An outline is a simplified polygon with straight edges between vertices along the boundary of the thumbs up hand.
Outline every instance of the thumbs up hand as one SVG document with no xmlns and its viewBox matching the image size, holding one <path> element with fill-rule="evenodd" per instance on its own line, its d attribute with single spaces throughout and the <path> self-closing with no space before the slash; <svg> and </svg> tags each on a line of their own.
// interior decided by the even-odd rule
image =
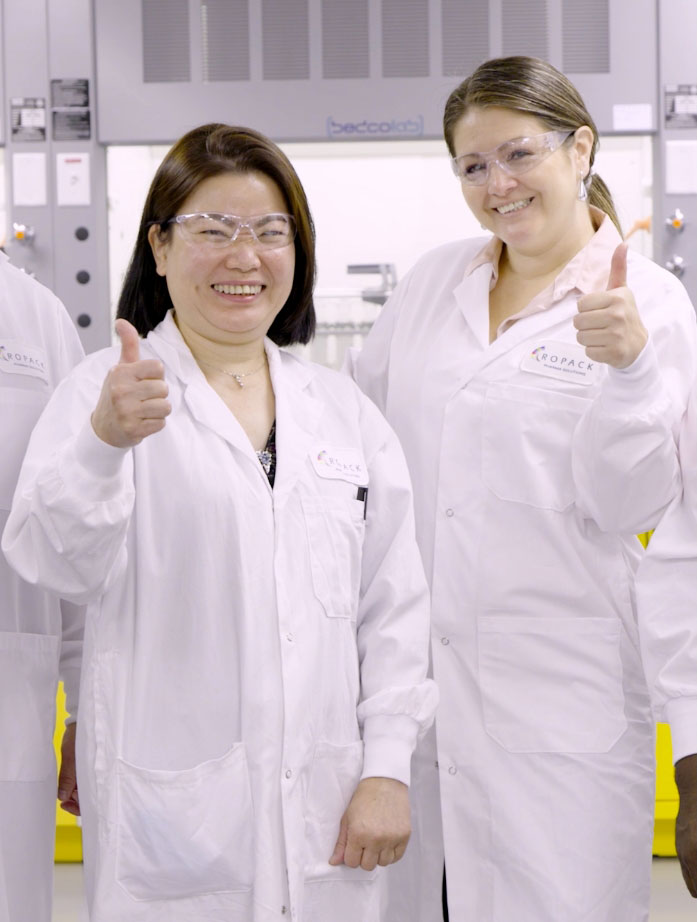
<svg viewBox="0 0 697 922">
<path fill-rule="evenodd" d="M 97 405 L 91 417 L 93 429 L 100 439 L 113 446 L 123 448 L 135 446 L 144 438 L 164 428 L 166 417 L 171 413 L 171 406 L 167 398 L 168 388 L 164 378 L 164 368 L 161 362 L 155 359 L 140 359 L 140 340 L 137 330 L 125 319 L 117 319 L 115 327 L 121 342 L 121 353 L 118 364 L 111 368 L 104 382 Z"/>
<path fill-rule="evenodd" d="M 632 292 L 626 287 L 627 277 L 627 245 L 622 242 L 613 253 L 608 283 L 606 291 L 591 293 L 580 298 L 577 305 L 578 312 L 574 319 L 574 325 L 577 330 L 577 341 L 585 347 L 586 353 L 590 359 L 610 365 L 616 368 L 625 368 L 632 364 L 643 349 L 648 339 L 648 333 L 641 320 Z"/>
</svg>

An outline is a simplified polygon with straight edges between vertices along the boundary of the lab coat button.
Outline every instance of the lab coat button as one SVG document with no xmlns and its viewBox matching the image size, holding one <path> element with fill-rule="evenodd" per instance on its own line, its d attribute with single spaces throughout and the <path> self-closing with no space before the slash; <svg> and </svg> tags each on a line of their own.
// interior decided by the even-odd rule
<svg viewBox="0 0 697 922">
<path fill-rule="evenodd" d="M 292 776 L 292 770 L 288 769 L 287 771 L 286 769 L 285 775 L 286 779 L 290 779 Z"/>
<path fill-rule="evenodd" d="M 441 644 L 445 646 L 449 645 L 450 642 L 449 638 L 445 637 L 442 637 L 441 640 Z"/>
<path fill-rule="evenodd" d="M 292 633 L 288 633 L 286 636 L 286 640 L 290 643 L 292 643 L 294 638 Z"/>
<path fill-rule="evenodd" d="M 282 906 L 281 909 L 281 914 L 287 914 L 287 908 L 286 906 Z"/>
<path fill-rule="evenodd" d="M 448 508 L 447 510 L 446 508 L 446 516 L 449 517 L 453 517 L 454 515 L 454 511 L 452 508 Z"/>
<path fill-rule="evenodd" d="M 451 775 L 455 775 L 457 772 L 457 767 L 453 765 L 451 765 L 448 770 Z"/>
</svg>

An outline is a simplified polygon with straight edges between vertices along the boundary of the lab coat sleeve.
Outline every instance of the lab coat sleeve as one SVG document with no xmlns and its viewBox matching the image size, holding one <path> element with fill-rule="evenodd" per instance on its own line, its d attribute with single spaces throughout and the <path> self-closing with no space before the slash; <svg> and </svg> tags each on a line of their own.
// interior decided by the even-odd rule
<svg viewBox="0 0 697 922">
<path fill-rule="evenodd" d="M 654 528 L 662 514 L 682 489 L 677 440 L 688 397 L 690 384 L 697 370 L 697 334 L 694 311 L 682 285 L 662 271 L 659 282 L 653 277 L 651 285 L 645 284 L 643 297 L 639 297 L 640 281 L 635 290 L 642 319 L 649 332 L 649 340 L 635 362 L 626 369 L 608 368 L 600 393 L 579 422 L 573 438 L 572 464 L 577 493 L 577 507 L 604 531 L 625 534 L 641 533 Z"/>
<path fill-rule="evenodd" d="M 394 778 L 409 784 L 411 755 L 418 737 L 432 723 L 437 703 L 437 690 L 432 680 L 427 678 L 429 642 L 429 603 L 427 586 L 415 537 L 411 489 L 405 461 L 396 437 L 372 404 L 362 398 L 364 419 L 371 431 L 380 434 L 379 444 L 368 462 L 370 476 L 362 568 L 361 591 L 357 624 L 357 642 L 361 673 L 361 697 L 357 711 L 365 747 L 363 777 L 378 776 Z"/>
<path fill-rule="evenodd" d="M 126 559 L 126 534 L 134 500 L 132 452 L 107 445 L 94 432 L 90 420 L 107 369 L 90 357 L 57 388 L 39 420 L 30 440 L 2 541 L 2 547 L 10 563 L 28 583 L 39 585 L 74 603 L 83 603 L 102 594 L 124 568 Z"/>
<path fill-rule="evenodd" d="M 696 379 L 679 441 L 684 490 L 671 504 L 658 525 L 639 566 L 636 577 L 637 607 L 642 655 L 656 720 L 670 723 L 674 761 L 697 752 L 697 383 Z"/>
<path fill-rule="evenodd" d="M 389 386 L 389 372 L 391 344 L 401 304 L 411 276 L 410 272 L 400 283 L 382 308 L 361 350 L 352 349 L 347 352 L 343 370 L 352 376 L 363 392 L 385 413 L 387 405 Z"/>
</svg>

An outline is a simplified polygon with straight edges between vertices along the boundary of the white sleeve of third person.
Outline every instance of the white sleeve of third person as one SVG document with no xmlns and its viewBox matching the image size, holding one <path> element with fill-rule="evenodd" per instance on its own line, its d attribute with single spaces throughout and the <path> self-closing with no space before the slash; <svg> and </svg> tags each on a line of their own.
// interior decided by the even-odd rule
<svg viewBox="0 0 697 922">
<path fill-rule="evenodd" d="M 673 501 L 657 526 L 638 569 L 636 580 L 637 604 L 642 655 L 656 720 L 670 723 L 674 761 L 697 752 L 697 383 L 696 379 L 681 431 L 679 445 L 684 488 L 681 494 Z"/>
<path fill-rule="evenodd" d="M 9 562 L 27 583 L 39 585 L 74 603 L 84 603 L 100 595 L 123 569 L 126 562 L 126 535 L 134 502 L 132 451 L 113 447 L 100 440 L 92 428 L 90 417 L 98 398 L 106 371 L 103 354 L 90 357 L 59 385 L 43 412 L 30 439 L 2 541 L 2 548 Z"/>
</svg>

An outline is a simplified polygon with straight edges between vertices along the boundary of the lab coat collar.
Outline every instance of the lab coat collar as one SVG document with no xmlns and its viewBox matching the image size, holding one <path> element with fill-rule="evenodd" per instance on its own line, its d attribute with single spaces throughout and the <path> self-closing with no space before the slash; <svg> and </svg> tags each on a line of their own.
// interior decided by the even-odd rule
<svg viewBox="0 0 697 922">
<path fill-rule="evenodd" d="M 318 425 L 322 410 L 322 403 L 312 395 L 311 384 L 317 373 L 313 366 L 280 349 L 267 337 L 264 342 L 276 404 L 276 442 L 278 459 L 274 489 L 275 504 L 281 503 L 292 489 L 308 459 L 311 446 L 317 442 Z M 168 373 L 179 381 L 183 391 L 183 398 L 192 414 L 200 424 L 207 426 L 236 449 L 249 458 L 266 482 L 266 477 L 246 434 L 234 415 L 210 386 L 181 335 L 171 311 L 149 335 L 147 341 L 157 356 L 163 361 Z M 177 398 L 175 394 L 170 394 L 174 406 Z"/>
<path fill-rule="evenodd" d="M 452 395 L 468 384 L 471 379 L 490 363 L 496 360 L 516 346 L 520 342 L 534 336 L 539 332 L 548 334 L 551 320 L 549 311 L 543 311 L 526 317 L 524 321 L 514 324 L 493 342 L 489 344 L 489 294 L 492 271 L 492 263 L 483 263 L 465 276 L 453 292 L 459 313 L 481 347 L 481 352 L 471 352 L 465 368 L 460 361 L 457 365 L 457 377 L 453 380 Z M 554 305 L 554 323 L 560 323 L 573 317 L 577 311 L 575 298 Z"/>
<path fill-rule="evenodd" d="M 193 417 L 202 425 L 210 429 L 250 460 L 266 480 L 265 475 L 254 450 L 244 430 L 234 415 L 209 384 L 184 340 L 174 320 L 173 312 L 169 311 L 161 323 L 147 336 L 147 341 L 155 354 L 162 360 L 171 383 L 169 397 L 175 412 L 180 400 L 184 401 Z"/>
</svg>

